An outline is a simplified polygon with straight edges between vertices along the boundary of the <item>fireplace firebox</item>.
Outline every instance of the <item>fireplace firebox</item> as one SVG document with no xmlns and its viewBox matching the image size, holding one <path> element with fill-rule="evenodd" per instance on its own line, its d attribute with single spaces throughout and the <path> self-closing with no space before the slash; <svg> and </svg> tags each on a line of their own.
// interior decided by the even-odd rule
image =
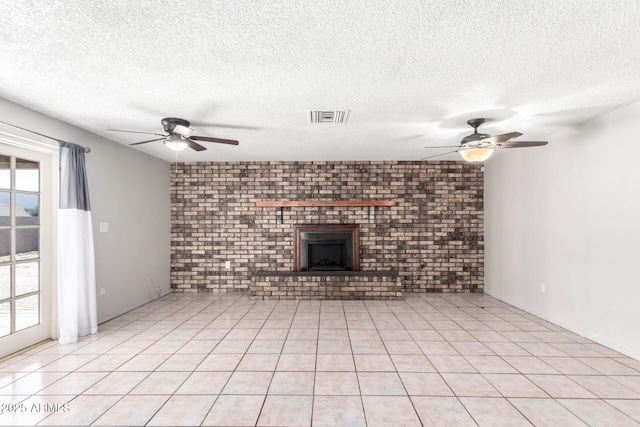
<svg viewBox="0 0 640 427">
<path fill-rule="evenodd" d="M 315 225 L 301 225 L 295 226 L 294 247 L 294 271 L 359 271 L 359 240 L 358 225 L 313 224 Z"/>
</svg>

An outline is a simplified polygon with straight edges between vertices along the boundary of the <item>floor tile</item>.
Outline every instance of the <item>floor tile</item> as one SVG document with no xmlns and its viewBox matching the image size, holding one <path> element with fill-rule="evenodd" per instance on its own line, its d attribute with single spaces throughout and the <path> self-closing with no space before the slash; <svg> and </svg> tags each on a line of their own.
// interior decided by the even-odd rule
<svg viewBox="0 0 640 427">
<path fill-rule="evenodd" d="M 146 426 L 199 426 L 213 405 L 218 395 L 206 395 L 190 396 L 174 395 L 168 400 L 149 422 Z"/>
<path fill-rule="evenodd" d="M 476 427 L 477 425 L 471 416 L 457 398 L 453 397 L 412 396 L 411 400 L 416 411 L 424 426 Z"/>
<path fill-rule="evenodd" d="M 521 357 L 517 356 L 503 356 L 504 360 L 511 365 L 521 373 L 526 374 L 559 374 L 559 372 L 538 358 L 531 356 L 525 356 Z"/>
<path fill-rule="evenodd" d="M 398 340 L 391 340 L 389 341 L 383 342 L 387 352 L 391 355 L 423 355 L 422 351 L 414 341 Z"/>
<path fill-rule="evenodd" d="M 583 398 L 587 399 L 597 397 L 565 375 L 527 375 L 528 380 L 529 379 L 553 398 Z"/>
<path fill-rule="evenodd" d="M 318 371 L 355 371 L 354 357 L 351 355 L 328 355 L 318 354 L 317 358 L 316 369 Z M 370 365 L 363 363 L 363 369 Z M 281 358 L 287 356 L 282 354 Z"/>
<path fill-rule="evenodd" d="M 407 393 L 400 378 L 396 372 L 358 372 L 358 381 L 360 385 L 360 389 L 363 396 L 368 395 L 386 396 L 391 395 L 406 395 Z"/>
<path fill-rule="evenodd" d="M 244 355 L 243 353 L 235 353 L 233 354 L 210 354 L 200 363 L 196 369 L 196 371 L 231 371 L 235 370 Z"/>
<path fill-rule="evenodd" d="M 597 358 L 577 358 L 577 360 L 587 365 L 596 370 L 599 374 L 608 375 L 640 375 L 640 372 L 637 371 L 611 358 L 605 357 L 601 357 Z"/>
<path fill-rule="evenodd" d="M 216 395 L 220 393 L 228 381 L 231 376 L 232 372 L 211 372 L 204 371 L 200 372 L 193 372 L 182 384 L 174 394 L 197 395 Z"/>
<path fill-rule="evenodd" d="M 314 394 L 317 396 L 321 395 L 332 396 L 359 396 L 360 394 L 358 379 L 355 372 L 317 372 L 315 375 L 315 383 Z"/>
<path fill-rule="evenodd" d="M 347 340 L 318 340 L 317 354 L 344 354 L 348 355 L 352 354 L 351 342 Z"/>
<path fill-rule="evenodd" d="M 242 371 L 274 371 L 279 360 L 280 354 L 251 354 L 247 353 L 242 359 L 235 370 Z"/>
<path fill-rule="evenodd" d="M 483 373 L 517 373 L 517 370 L 507 363 L 501 357 L 497 356 L 465 356 L 465 358 L 478 372 Z"/>
<path fill-rule="evenodd" d="M 171 396 L 165 395 L 142 396 L 128 395 L 125 396 L 94 422 L 93 426 L 145 426 L 153 416 Z"/>
<path fill-rule="evenodd" d="M 441 372 L 464 373 L 477 373 L 477 370 L 470 364 L 467 361 L 464 357 L 460 356 L 452 356 L 430 356 L 428 357 L 430 361 L 436 369 L 437 371 Z"/>
<path fill-rule="evenodd" d="M 449 343 L 444 341 L 417 341 L 417 344 L 426 356 L 458 356 L 459 354 L 457 350 Z"/>
<path fill-rule="evenodd" d="M 84 392 L 85 395 L 124 395 L 128 393 L 141 382 L 151 373 L 147 372 L 112 372 Z"/>
<path fill-rule="evenodd" d="M 608 426 L 633 426 L 637 427 L 638 423 L 613 406 L 602 400 L 592 399 L 562 399 L 557 401 L 583 421 L 586 425 L 593 426 L 599 426 L 603 427 Z"/>
<path fill-rule="evenodd" d="M 597 396 L 604 399 L 640 399 L 640 393 L 634 391 L 624 386 L 618 382 L 606 376 L 577 376 L 573 375 L 568 377 L 577 383 Z"/>
<path fill-rule="evenodd" d="M 636 421 L 640 423 L 640 399 L 631 400 L 627 400 L 607 399 L 606 402 Z"/>
<path fill-rule="evenodd" d="M 399 374 L 406 390 L 409 395 L 414 396 L 452 396 L 455 395 L 439 373 L 419 373 L 403 372 Z"/>
<path fill-rule="evenodd" d="M 390 357 L 387 355 L 354 355 L 353 357 L 357 371 L 391 371 L 395 372 L 395 368 Z"/>
<path fill-rule="evenodd" d="M 531 423 L 513 406 L 505 398 L 489 398 L 467 397 L 461 397 L 460 401 L 478 424 L 481 427 L 517 427 L 524 426 L 531 427 Z"/>
<path fill-rule="evenodd" d="M 219 342 L 219 340 L 191 340 L 186 343 L 175 352 L 179 354 L 184 353 L 200 353 L 207 354 L 211 352 Z"/>
<path fill-rule="evenodd" d="M 268 395 L 313 395 L 314 381 L 315 374 L 312 372 L 275 372 L 268 390 Z"/>
<path fill-rule="evenodd" d="M 293 353 L 300 354 L 315 354 L 317 350 L 317 340 L 297 340 L 287 339 L 285 342 L 284 347 L 282 351 L 283 354 L 289 354 Z"/>
<path fill-rule="evenodd" d="M 277 371 L 315 371 L 316 367 L 316 354 L 280 354 L 276 368 Z"/>
<path fill-rule="evenodd" d="M 245 372 L 235 371 L 232 375 L 223 390 L 221 394 L 254 394 L 263 395 L 267 393 L 273 374 L 273 372 Z"/>
<path fill-rule="evenodd" d="M 158 365 L 157 371 L 191 371 L 195 370 L 197 366 L 201 363 L 206 356 L 207 355 L 198 353 L 196 354 L 175 354 L 166 359 L 166 361 L 159 366 Z"/>
<path fill-rule="evenodd" d="M 442 377 L 457 396 L 480 397 L 499 397 L 500 395 L 498 391 L 480 374 L 466 374 L 442 373 Z"/>
<path fill-rule="evenodd" d="M 244 339 L 239 339 L 233 340 L 224 338 L 226 339 L 221 340 L 218 344 L 212 351 L 213 354 L 227 354 L 242 353 L 246 352 L 249 347 L 252 343 L 252 340 Z"/>
<path fill-rule="evenodd" d="M 411 402 L 407 396 L 362 396 L 367 427 L 386 427 L 390 426 L 399 427 L 413 427 L 421 425 L 418 416 L 415 411 Z"/>
<path fill-rule="evenodd" d="M 130 394 L 137 395 L 166 395 L 174 393 L 191 374 L 188 372 L 152 372 L 131 391 Z"/>
<path fill-rule="evenodd" d="M 72 372 L 49 386 L 38 392 L 41 395 L 76 395 L 80 394 L 106 376 L 107 372 Z"/>
<path fill-rule="evenodd" d="M 168 359 L 171 356 L 168 354 L 140 354 L 135 356 L 115 370 L 120 371 L 152 371 L 154 370 Z"/>
<path fill-rule="evenodd" d="M 51 384 L 54 383 L 68 374 L 67 372 L 32 372 L 1 388 L 0 389 L 0 395 L 31 395 L 37 393 Z"/>
<path fill-rule="evenodd" d="M 418 355 L 392 354 L 391 357 L 393 363 L 398 372 L 436 372 L 435 368 L 427 358 L 425 355 Z"/>
<path fill-rule="evenodd" d="M 312 396 L 279 396 L 269 395 L 266 398 L 256 426 L 311 426 L 311 420 L 313 400 Z"/>
<path fill-rule="evenodd" d="M 483 374 L 484 378 L 490 382 L 504 397 L 520 397 L 543 398 L 549 397 L 547 393 L 546 393 L 532 382 L 525 376 L 521 374 Z"/>
<path fill-rule="evenodd" d="M 245 426 L 254 426 L 262 409 L 265 398 L 263 395 L 220 395 L 201 425 L 206 426 L 224 426 L 228 427 Z M 242 407 L 242 411 L 237 409 Z"/>
<path fill-rule="evenodd" d="M 600 373 L 591 367 L 585 364 L 579 360 L 573 357 L 540 357 L 541 360 L 564 375 L 599 375 Z"/>
<path fill-rule="evenodd" d="M 315 396 L 313 404 L 313 419 L 312 425 L 315 427 L 367 427 L 365 419 L 362 401 L 359 396 Z"/>
<path fill-rule="evenodd" d="M 547 426 L 551 427 L 555 426 L 572 427 L 587 427 L 587 425 L 566 408 L 559 404 L 557 400 L 551 399 L 512 398 L 508 400 L 532 423 L 536 426 Z"/>
</svg>

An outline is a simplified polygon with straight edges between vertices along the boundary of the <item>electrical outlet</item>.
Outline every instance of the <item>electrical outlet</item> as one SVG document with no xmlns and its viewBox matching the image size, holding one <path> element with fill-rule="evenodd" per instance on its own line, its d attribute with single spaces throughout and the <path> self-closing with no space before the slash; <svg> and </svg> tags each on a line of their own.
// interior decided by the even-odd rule
<svg viewBox="0 0 640 427">
<path fill-rule="evenodd" d="M 231 268 L 231 264 L 230 261 L 226 261 L 225 264 L 225 269 L 229 269 Z"/>
<path fill-rule="evenodd" d="M 539 289 L 541 293 L 545 293 L 546 291 L 546 284 L 544 283 L 540 283 L 539 285 Z"/>
<path fill-rule="evenodd" d="M 106 294 L 106 289 L 104 288 L 100 288 L 100 294 L 101 296 L 105 296 Z"/>
</svg>

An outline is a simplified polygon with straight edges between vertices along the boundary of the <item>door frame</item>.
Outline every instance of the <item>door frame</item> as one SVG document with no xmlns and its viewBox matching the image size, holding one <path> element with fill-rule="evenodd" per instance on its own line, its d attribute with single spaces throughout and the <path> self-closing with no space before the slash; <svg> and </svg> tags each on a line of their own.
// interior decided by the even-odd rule
<svg viewBox="0 0 640 427">
<path fill-rule="evenodd" d="M 1 357 L 14 353 L 48 338 L 58 339 L 57 306 L 57 217 L 59 193 L 59 174 L 58 145 L 54 143 L 44 143 L 20 136 L 7 133 L 1 129 L 0 134 L 0 144 L 7 147 L 1 151 L 11 156 L 22 157 L 40 162 L 40 252 L 40 310 L 42 323 L 48 322 L 49 326 L 46 330 L 30 328 L 18 332 L 22 336 L 14 343 L 8 343 L 8 346 L 3 345 Z M 22 342 L 30 342 L 24 346 Z"/>
</svg>

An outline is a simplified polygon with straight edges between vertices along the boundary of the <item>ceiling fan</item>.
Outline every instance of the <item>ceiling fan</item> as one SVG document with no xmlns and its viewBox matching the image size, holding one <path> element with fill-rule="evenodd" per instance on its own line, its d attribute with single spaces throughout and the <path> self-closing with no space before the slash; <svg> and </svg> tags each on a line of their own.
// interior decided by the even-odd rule
<svg viewBox="0 0 640 427">
<path fill-rule="evenodd" d="M 106 129 L 109 131 L 156 135 L 161 137 L 129 144 L 131 146 L 143 144 L 151 142 L 163 140 L 164 144 L 169 148 L 176 151 L 180 151 L 188 147 L 196 151 L 202 151 L 207 149 L 194 141 L 202 141 L 234 145 L 240 144 L 237 140 L 233 140 L 209 137 L 190 135 L 194 131 L 190 127 L 190 122 L 186 120 L 178 118 L 169 117 L 160 120 L 166 134 L 124 130 L 112 129 Z"/>
<path fill-rule="evenodd" d="M 475 129 L 473 133 L 464 137 L 461 141 L 459 146 L 452 146 L 424 147 L 427 148 L 457 148 L 456 150 L 427 157 L 421 160 L 424 160 L 456 152 L 460 154 L 463 159 L 469 162 L 482 162 L 488 159 L 493 153 L 495 149 L 510 148 L 519 148 L 541 146 L 548 145 L 547 141 L 510 141 L 524 134 L 517 132 L 512 132 L 494 136 L 482 133 L 478 133 L 478 127 L 486 121 L 483 117 L 467 120 L 467 124 Z"/>
</svg>

